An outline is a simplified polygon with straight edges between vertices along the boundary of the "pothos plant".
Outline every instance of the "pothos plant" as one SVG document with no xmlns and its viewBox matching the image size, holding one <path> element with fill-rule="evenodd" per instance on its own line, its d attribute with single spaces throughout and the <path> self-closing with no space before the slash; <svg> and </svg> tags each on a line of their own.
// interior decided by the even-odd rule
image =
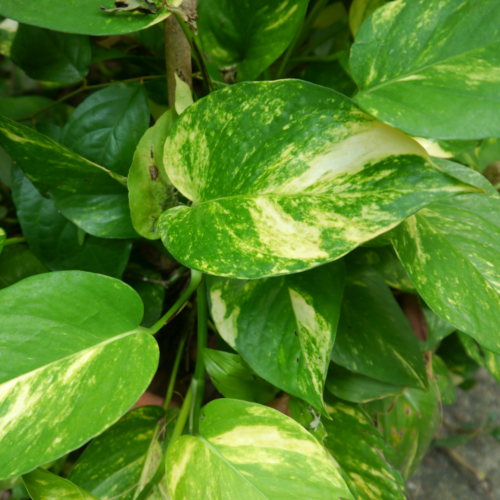
<svg viewBox="0 0 500 500">
<path fill-rule="evenodd" d="M 0 196 L 0 469 L 1 487 L 15 498 L 147 499 L 404 499 L 404 481 L 414 473 L 439 426 L 442 404 L 454 403 L 456 384 L 468 385 L 475 369 L 482 364 L 500 381 L 500 202 L 499 198 L 500 122 L 500 5 L 498 0 L 206 0 L 166 3 L 159 0 L 53 0 L 46 2 L 1 0 Z M 165 396 L 163 406 L 145 405 L 129 410 L 147 389 Z"/>
</svg>

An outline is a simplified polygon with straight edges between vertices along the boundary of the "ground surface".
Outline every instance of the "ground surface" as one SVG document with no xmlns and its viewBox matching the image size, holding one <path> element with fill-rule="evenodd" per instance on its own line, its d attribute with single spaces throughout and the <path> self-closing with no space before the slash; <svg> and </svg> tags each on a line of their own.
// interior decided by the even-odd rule
<svg viewBox="0 0 500 500">
<path fill-rule="evenodd" d="M 489 435 L 480 434 L 463 446 L 452 448 L 451 454 L 437 449 L 431 450 L 425 458 L 419 471 L 408 483 L 407 487 L 410 500 L 500 500 L 500 443 Z M 496 413 L 496 425 L 500 425 L 500 387 L 483 368 L 476 375 L 478 383 L 471 391 L 462 391 L 458 389 L 456 404 L 444 408 L 444 420 L 448 426 L 462 427 L 466 424 L 474 424 L 475 428 L 484 425 L 490 412 Z M 481 480 L 479 473 L 484 473 L 487 479 Z M 446 426 L 441 432 L 446 435 Z"/>
</svg>

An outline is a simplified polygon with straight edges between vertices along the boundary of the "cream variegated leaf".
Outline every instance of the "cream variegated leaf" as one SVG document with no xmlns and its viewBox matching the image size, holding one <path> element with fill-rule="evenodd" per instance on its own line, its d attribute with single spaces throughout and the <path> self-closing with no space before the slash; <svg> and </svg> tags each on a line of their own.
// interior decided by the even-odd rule
<svg viewBox="0 0 500 500">
<path fill-rule="evenodd" d="M 207 498 L 214 500 L 294 500 L 353 499 L 339 472 L 318 441 L 299 424 L 274 409 L 238 400 L 220 399 L 211 402 L 202 409 L 200 433 L 194 436 L 182 436 L 172 443 L 168 449 L 167 464 L 168 485 L 172 500 L 198 499 Z"/>
<path fill-rule="evenodd" d="M 299 272 L 339 258 L 361 244 L 394 227 L 411 214 L 434 200 L 465 192 L 477 190 L 447 175 L 433 165 L 423 148 L 401 132 L 374 120 L 359 110 L 351 100 L 331 90 L 301 81 L 286 81 L 247 83 L 229 87 L 205 97 L 186 109 L 174 126 L 166 142 L 164 163 L 169 177 L 177 189 L 192 202 L 192 206 L 178 206 L 164 213 L 160 219 L 159 230 L 164 243 L 172 254 L 185 265 L 211 274 L 241 278 L 254 278 Z"/>
<path fill-rule="evenodd" d="M 0 439 L 3 448 L 10 453 L 0 453 L 0 479 L 10 478 L 28 472 L 36 467 L 79 447 L 114 423 L 135 403 L 147 387 L 156 370 L 159 356 L 157 343 L 151 335 L 139 327 L 143 312 L 142 300 L 129 286 L 118 280 L 101 275 L 76 271 L 64 271 L 33 276 L 0 291 L 0 367 Z"/>
<path fill-rule="evenodd" d="M 500 120 L 498 112 L 500 101 L 500 3 L 496 0 L 394 0 L 377 10 L 361 27 L 351 51 L 351 70 L 360 90 L 355 99 L 364 110 L 382 121 L 414 135 L 444 139 L 476 139 L 500 136 Z"/>
<path fill-rule="evenodd" d="M 320 411 L 324 411 L 323 392 L 330 357 L 336 333 L 344 287 L 344 262 L 338 261 L 330 264 L 301 273 L 286 276 L 251 280 L 240 280 L 210 276 L 207 280 L 211 314 L 219 332 L 226 342 L 233 347 L 259 376 L 288 393 L 303 399 Z"/>
</svg>

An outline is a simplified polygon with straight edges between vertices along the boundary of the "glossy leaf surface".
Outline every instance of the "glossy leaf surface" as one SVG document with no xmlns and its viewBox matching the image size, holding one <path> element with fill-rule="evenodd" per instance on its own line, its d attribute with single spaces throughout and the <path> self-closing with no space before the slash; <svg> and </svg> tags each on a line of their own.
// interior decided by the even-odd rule
<svg viewBox="0 0 500 500">
<path fill-rule="evenodd" d="M 496 353 L 500 353 L 499 316 L 500 296 L 500 199 L 497 195 L 460 196 L 449 202 L 435 203 L 411 216 L 393 232 L 393 243 L 399 257 L 418 291 L 428 305 L 445 320 L 473 337 L 482 345 Z"/>
<path fill-rule="evenodd" d="M 372 119 L 358 110 L 352 101 L 330 90 L 298 80 L 239 84 L 211 94 L 189 107 L 174 125 L 165 145 L 165 164 L 168 176 L 177 189 L 193 203 L 192 207 L 180 206 L 165 212 L 160 219 L 159 230 L 165 245 L 176 259 L 189 267 L 212 274 L 243 278 L 254 278 L 302 271 L 338 258 L 361 244 L 392 228 L 412 213 L 436 199 L 475 189 L 466 186 L 431 166 L 424 149 L 402 133 Z"/>
<path fill-rule="evenodd" d="M 211 349 L 205 349 L 204 354 L 204 358 L 206 369 L 211 378 L 213 383 L 216 388 L 224 397 L 229 398 L 264 404 L 273 399 L 276 394 L 279 390 L 255 374 L 239 355 Z"/>
<path fill-rule="evenodd" d="M 132 500 L 144 486 L 159 465 L 161 451 L 159 437 L 161 428 L 165 423 L 165 411 L 159 406 L 146 406 L 132 410 L 104 433 L 93 440 L 75 464 L 68 479 L 78 486 L 87 490 L 102 500 L 108 500 L 118 496 L 123 500 Z M 166 482 L 162 481 L 153 491 L 151 499 L 165 498 Z"/>
<path fill-rule="evenodd" d="M 93 272 L 117 278 L 121 278 L 129 258 L 132 245 L 132 241 L 100 238 L 90 235 L 85 235 L 80 241 L 79 228 L 60 213 L 54 205 L 53 201 L 42 196 L 18 167 L 14 166 L 12 170 L 12 192 L 22 230 L 31 250 L 35 253 L 43 264 L 53 271 L 68 270 L 77 270 Z"/>
<path fill-rule="evenodd" d="M 0 14 L 11 19 L 24 23 L 63 32 L 92 35 L 113 35 L 129 33 L 146 28 L 161 21 L 171 14 L 164 7 L 155 14 L 125 13 L 109 14 L 102 11 L 100 7 L 112 7 L 113 3 L 107 0 L 52 0 L 42 4 L 34 3 L 30 0 L 0 0 Z M 181 0 L 171 0 L 170 4 L 176 6 L 180 4 Z"/>
<path fill-rule="evenodd" d="M 54 198 L 55 206 L 69 219 L 87 232 L 96 236 L 122 238 L 138 236 L 131 224 L 127 191 L 124 185 L 125 178 L 85 159 L 62 146 L 46 136 L 6 118 L 0 116 L 0 140 L 9 154 L 42 194 L 50 193 Z"/>
<path fill-rule="evenodd" d="M 0 290 L 26 278 L 35 275 L 50 272 L 29 249 L 26 245 L 20 244 L 5 247 L 0 256 Z"/>
<path fill-rule="evenodd" d="M 221 67 L 236 66 L 237 77 L 238 81 L 253 80 L 283 53 L 292 40 L 302 21 L 308 4 L 307 0 L 242 0 L 236 3 L 231 0 L 201 0 L 199 6 L 199 16 L 198 25 L 200 32 L 200 37 L 203 47 L 210 59 Z"/>
<path fill-rule="evenodd" d="M 207 283 L 211 313 L 218 331 L 227 343 L 236 350 L 257 374 L 275 386 L 306 401 L 319 410 L 323 408 L 322 394 L 331 351 L 335 337 L 344 285 L 344 262 L 336 262 L 307 272 L 280 277 L 246 281 L 208 276 Z"/>
<path fill-rule="evenodd" d="M 407 498 L 404 483 L 400 473 L 392 468 L 387 462 L 385 457 L 391 458 L 393 453 L 378 429 L 374 425 L 368 414 L 358 406 L 333 399 L 327 406 L 331 420 L 323 419 L 327 435 L 324 441 L 326 449 L 330 452 L 343 470 L 348 474 L 356 489 L 353 493 L 358 500 L 403 500 Z"/>
<path fill-rule="evenodd" d="M 157 367 L 158 359 L 158 347 L 153 337 L 137 328 L 142 318 L 143 308 L 139 297 L 131 288 L 119 281 L 105 276 L 77 271 L 68 271 L 34 276 L 1 291 L 0 332 L 2 347 L 0 355 L 0 439 L 10 453 L 0 455 L 0 478 L 4 479 L 25 473 L 78 447 L 113 424 L 124 412 L 134 404 L 147 387 Z M 24 453 L 29 446 L 30 453 Z"/>
<path fill-rule="evenodd" d="M 352 49 L 351 66 L 354 78 L 360 89 L 356 99 L 363 109 L 380 120 L 417 136 L 447 139 L 475 139 L 500 136 L 500 121 L 496 112 L 499 106 L 500 74 L 498 70 L 500 63 L 500 4 L 495 0 L 396 0 L 380 8 L 362 25 Z"/>
<path fill-rule="evenodd" d="M 372 269 L 353 266 L 348 266 L 344 296 L 336 340 L 332 355 L 332 360 L 352 371 L 392 384 L 396 381 L 402 386 L 418 387 L 425 388 L 428 384 L 425 368 L 419 346 L 408 321 L 379 273 Z"/>
<path fill-rule="evenodd" d="M 353 498 L 336 468 L 316 439 L 295 421 L 270 408 L 237 400 L 218 399 L 203 408 L 199 436 L 183 436 L 172 443 L 168 450 L 167 463 L 167 472 L 169 489 L 172 500 L 182 500 L 188 498 L 212 498 L 216 500 L 228 500 L 236 498 L 243 500 L 301 500 L 305 498 L 313 500 Z"/>
<path fill-rule="evenodd" d="M 353 36 L 357 36 L 356 35 L 364 21 L 377 9 L 385 4 L 389 0 L 354 0 L 351 5 L 349 12 L 349 25 L 351 29 Z"/>
<path fill-rule="evenodd" d="M 91 46 L 88 36 L 61 33 L 32 26 L 21 24 L 18 28 L 11 50 L 11 56 L 14 63 L 25 71 L 27 75 L 36 80 L 47 82 L 56 82 L 67 85 L 82 81 L 87 75 L 90 67 L 91 57 Z"/>
<path fill-rule="evenodd" d="M 127 176 L 137 144 L 149 126 L 150 114 L 147 93 L 143 85 L 135 84 L 118 84 L 100 90 L 94 93 L 78 106 L 66 125 L 61 136 L 60 141 L 64 146 L 90 161 L 122 175 Z"/>
<path fill-rule="evenodd" d="M 163 162 L 165 141 L 174 122 L 177 117 L 175 110 L 169 110 L 160 117 L 154 126 L 145 132 L 140 141 L 133 158 L 128 177 L 129 200 L 132 222 L 136 231 L 142 236 L 148 239 L 159 239 L 157 224 L 162 213 L 176 204 L 177 199 L 172 185 L 166 173 Z"/>
<path fill-rule="evenodd" d="M 77 486 L 70 481 L 48 471 L 43 469 L 39 468 L 23 476 L 23 481 L 29 493 L 32 500 L 54 500 L 63 498 L 69 500 L 99 500 L 98 498 Z"/>
</svg>

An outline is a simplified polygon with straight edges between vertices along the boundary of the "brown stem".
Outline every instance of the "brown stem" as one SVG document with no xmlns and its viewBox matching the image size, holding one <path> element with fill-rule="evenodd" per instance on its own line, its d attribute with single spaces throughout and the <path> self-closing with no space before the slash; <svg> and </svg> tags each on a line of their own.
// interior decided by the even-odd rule
<svg viewBox="0 0 500 500">
<path fill-rule="evenodd" d="M 172 108 L 175 104 L 175 89 L 176 87 L 175 74 L 192 88 L 192 78 L 191 47 L 175 15 L 170 15 L 164 22 L 165 52 L 169 107 Z M 187 12 L 191 12 L 195 13 L 197 8 L 197 0 L 184 0 L 180 8 Z"/>
</svg>

